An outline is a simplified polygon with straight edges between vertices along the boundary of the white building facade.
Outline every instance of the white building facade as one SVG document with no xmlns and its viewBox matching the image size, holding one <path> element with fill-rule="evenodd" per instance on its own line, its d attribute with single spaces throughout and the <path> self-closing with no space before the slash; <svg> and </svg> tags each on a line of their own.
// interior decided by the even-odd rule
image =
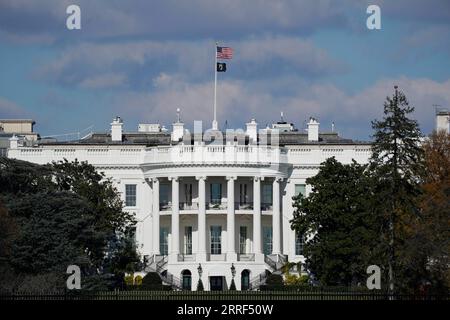
<svg viewBox="0 0 450 320">
<path fill-rule="evenodd" d="M 173 125 L 172 133 L 165 130 L 158 125 L 140 124 L 137 132 L 124 132 L 122 120 L 116 117 L 111 124 L 111 134 L 92 134 L 80 140 L 67 142 L 43 141 L 32 146 L 22 146 L 12 137 L 8 157 L 42 164 L 65 159 L 87 161 L 112 180 L 122 196 L 126 210 L 133 213 L 137 219 L 136 236 L 139 251 L 146 260 L 146 271 L 157 271 L 165 282 L 175 287 L 195 290 L 200 277 L 206 290 L 227 290 L 233 277 L 238 290 L 256 289 L 263 283 L 268 272 L 276 272 L 286 261 L 295 262 L 303 261 L 302 252 L 304 237 L 292 230 L 290 221 L 293 217 L 293 197 L 299 193 L 306 195 L 311 191 L 304 181 L 318 172 L 321 163 L 331 156 L 343 163 L 351 163 L 352 159 L 360 163 L 367 163 L 370 156 L 370 143 L 341 138 L 336 132 L 319 133 L 319 122 L 311 118 L 306 132 L 295 131 L 293 125 L 282 121 L 260 131 L 255 120 L 251 120 L 244 130 L 231 131 L 203 130 L 195 123 L 193 133 L 188 132 L 179 118 Z"/>
</svg>

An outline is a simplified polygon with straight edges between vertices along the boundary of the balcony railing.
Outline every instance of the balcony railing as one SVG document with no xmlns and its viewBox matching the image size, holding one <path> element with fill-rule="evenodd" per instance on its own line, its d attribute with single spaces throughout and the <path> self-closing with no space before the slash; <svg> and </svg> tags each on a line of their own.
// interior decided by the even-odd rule
<svg viewBox="0 0 450 320">
<path fill-rule="evenodd" d="M 211 163 L 249 163 L 272 164 L 287 163 L 287 152 L 284 148 L 273 146 L 251 146 L 229 145 L 180 145 L 176 146 L 164 146 L 147 148 L 145 153 L 144 162 L 148 164 L 157 163 Z"/>
<path fill-rule="evenodd" d="M 159 207 L 160 207 L 160 211 L 168 211 L 172 210 L 172 204 L 169 202 L 160 202 Z"/>
<path fill-rule="evenodd" d="M 206 204 L 206 209 L 209 210 L 226 210 L 227 208 L 227 203 L 219 203 L 213 202 L 209 202 L 207 203 Z"/>
<path fill-rule="evenodd" d="M 261 203 L 261 210 L 264 211 L 272 211 L 273 209 L 273 204 L 271 203 Z"/>
<path fill-rule="evenodd" d="M 179 254 L 178 256 L 178 260 L 179 262 L 190 261 L 196 261 L 196 255 L 194 254 Z"/>
<path fill-rule="evenodd" d="M 179 209 L 182 210 L 198 210 L 199 206 L 198 207 L 198 203 L 194 202 L 180 202 L 179 205 Z"/>
<path fill-rule="evenodd" d="M 255 261 L 255 254 L 238 254 L 238 261 Z"/>
<path fill-rule="evenodd" d="M 207 210 L 227 210 L 227 203 L 225 202 L 220 203 L 214 202 L 207 202 L 205 205 Z M 179 202 L 179 210 L 198 210 L 200 205 L 196 202 Z M 254 210 L 254 202 L 244 202 L 246 203 L 238 202 L 234 202 L 234 210 Z M 173 206 L 171 202 L 160 202 L 160 211 L 171 211 Z M 272 203 L 261 203 L 261 211 L 272 211 Z"/>
<path fill-rule="evenodd" d="M 222 253 L 223 254 L 209 254 L 208 260 L 211 261 L 226 261 L 226 254 Z"/>
<path fill-rule="evenodd" d="M 253 202 L 244 202 L 246 203 L 240 202 L 235 202 L 235 210 L 253 210 Z"/>
</svg>

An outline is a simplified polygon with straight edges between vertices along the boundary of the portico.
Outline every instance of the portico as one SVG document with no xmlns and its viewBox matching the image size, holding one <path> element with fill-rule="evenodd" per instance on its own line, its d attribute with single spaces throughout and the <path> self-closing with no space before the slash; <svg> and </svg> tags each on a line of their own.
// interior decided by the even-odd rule
<svg viewBox="0 0 450 320">
<path fill-rule="evenodd" d="M 280 185 L 283 181 L 282 177 L 223 175 L 225 176 L 209 175 L 193 176 L 180 174 L 163 177 L 155 177 L 149 180 L 152 188 L 153 250 L 153 255 L 169 255 L 169 263 L 189 261 L 201 262 L 214 261 L 224 261 L 228 262 L 247 261 L 264 262 L 264 254 L 281 254 L 281 226 Z M 263 226 L 266 231 L 264 239 L 262 233 Z"/>
</svg>

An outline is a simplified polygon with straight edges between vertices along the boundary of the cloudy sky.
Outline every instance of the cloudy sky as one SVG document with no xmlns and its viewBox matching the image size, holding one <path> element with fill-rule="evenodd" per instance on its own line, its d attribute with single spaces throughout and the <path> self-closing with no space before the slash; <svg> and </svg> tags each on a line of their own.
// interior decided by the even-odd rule
<svg viewBox="0 0 450 320">
<path fill-rule="evenodd" d="M 105 131 L 114 116 L 119 115 L 124 119 L 126 131 L 136 130 L 138 123 L 162 123 L 169 128 L 175 119 L 176 108 L 181 108 L 183 122 L 192 127 L 193 120 L 204 120 L 209 126 L 212 119 L 215 39 L 234 49 L 234 58 L 227 62 L 227 72 L 219 74 L 218 95 L 218 125 L 240 128 L 252 117 L 263 127 L 279 119 L 280 111 L 300 129 L 310 116 L 318 117 L 323 131 L 329 131 L 333 120 L 342 136 L 367 140 L 372 133 L 369 121 L 381 117 L 384 98 L 392 93 L 395 83 L 403 90 L 416 110 L 415 114 L 425 134 L 434 128 L 434 104 L 450 108 L 450 1 L 446 0 L 313 0 L 309 1 L 293 0 L 136 0 L 132 1 L 106 0 L 0 0 L 0 118 L 32 118 L 37 122 L 36 129 L 43 136 L 79 131 L 91 126 L 97 131 Z M 75 3 L 81 7 L 81 30 L 67 30 L 66 25 L 66 7 Z M 377 4 L 381 7 L 382 30 L 368 30 L 366 26 L 368 4 Z"/>
</svg>

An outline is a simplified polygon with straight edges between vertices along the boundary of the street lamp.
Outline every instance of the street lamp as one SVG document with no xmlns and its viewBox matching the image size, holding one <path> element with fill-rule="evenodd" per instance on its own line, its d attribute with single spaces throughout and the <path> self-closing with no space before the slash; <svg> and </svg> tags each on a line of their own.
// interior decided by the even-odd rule
<svg viewBox="0 0 450 320">
<path fill-rule="evenodd" d="M 199 276 L 201 279 L 202 273 L 203 271 L 200 262 L 199 265 L 197 269 L 198 271 Z"/>
<path fill-rule="evenodd" d="M 234 278 L 236 273 L 236 269 L 233 263 L 232 264 L 231 269 L 232 277 Z"/>
</svg>

